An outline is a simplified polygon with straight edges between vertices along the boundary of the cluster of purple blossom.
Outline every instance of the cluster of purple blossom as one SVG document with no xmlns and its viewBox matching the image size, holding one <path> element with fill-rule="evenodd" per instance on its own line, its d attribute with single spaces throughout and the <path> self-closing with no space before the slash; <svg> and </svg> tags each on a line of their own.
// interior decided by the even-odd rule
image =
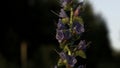
<svg viewBox="0 0 120 68">
<path fill-rule="evenodd" d="M 74 57 L 79 56 L 83 58 L 86 58 L 85 52 L 87 44 L 86 46 L 86 44 L 85 40 L 80 40 L 80 41 L 77 45 L 73 43 L 75 42 L 75 41 L 80 39 L 80 37 L 85 30 L 84 28 L 84 24 L 82 19 L 80 15 L 82 11 L 84 3 L 83 0 L 60 0 L 61 8 L 59 15 L 59 19 L 57 25 L 56 34 L 56 38 L 58 41 L 62 50 L 63 51 L 59 52 L 58 53 L 60 57 L 60 58 L 57 65 L 54 67 L 57 68 L 63 65 L 67 66 L 65 67 L 67 68 L 74 68 L 75 64 L 77 63 L 77 59 Z M 83 65 L 81 65 L 76 68 L 85 68 L 85 66 Z"/>
</svg>

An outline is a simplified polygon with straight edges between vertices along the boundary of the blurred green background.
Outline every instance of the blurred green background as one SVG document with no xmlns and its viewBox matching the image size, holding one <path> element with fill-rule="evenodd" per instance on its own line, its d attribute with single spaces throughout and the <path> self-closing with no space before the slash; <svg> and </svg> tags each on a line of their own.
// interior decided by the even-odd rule
<svg viewBox="0 0 120 68">
<path fill-rule="evenodd" d="M 0 49 L 0 68 L 22 68 L 21 53 L 21 43 L 23 42 L 27 43 L 27 56 L 26 60 L 27 66 L 26 68 L 54 68 L 52 67 L 56 64 L 59 57 L 55 51 L 53 50 L 59 48 L 59 44 L 57 40 L 55 39 L 56 29 L 56 24 L 58 17 L 51 12 L 51 10 L 56 11 L 54 12 L 59 12 L 60 6 L 57 1 L 58 0 L 6 0 L 7 2 L 3 7 L 1 15 L 2 18 L 1 23 L 1 39 L 2 41 Z M 85 7 L 85 10 L 82 16 L 85 23 L 85 29 L 86 31 L 81 38 L 86 40 L 87 41 L 91 41 L 90 47 L 88 48 L 86 53 L 88 58 L 87 59 L 87 68 L 120 68 L 120 58 L 119 56 L 115 56 L 111 55 L 114 53 L 115 54 L 110 48 L 110 46 L 108 36 L 108 31 L 106 27 L 106 23 L 104 19 L 105 18 L 102 18 L 100 14 L 94 14 L 93 11 L 92 6 L 89 4 L 91 3 L 87 3 Z"/>
</svg>

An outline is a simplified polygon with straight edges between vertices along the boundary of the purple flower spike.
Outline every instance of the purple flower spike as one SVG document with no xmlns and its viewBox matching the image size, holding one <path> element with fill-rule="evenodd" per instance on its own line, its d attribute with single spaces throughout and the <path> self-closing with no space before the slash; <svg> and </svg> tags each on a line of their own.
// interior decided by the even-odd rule
<svg viewBox="0 0 120 68">
<path fill-rule="evenodd" d="M 63 17 L 68 17 L 65 11 L 63 10 L 65 9 L 61 9 L 61 11 L 59 15 L 60 17 L 65 18 Z"/>
<path fill-rule="evenodd" d="M 61 43 L 63 40 L 67 40 L 71 38 L 71 35 L 70 30 L 57 30 L 56 39 L 59 40 L 57 41 Z"/>
<path fill-rule="evenodd" d="M 78 50 L 81 49 L 85 51 L 86 49 L 86 45 L 85 40 L 81 41 L 80 42 L 78 45 L 78 49 L 77 47 Z"/>
<path fill-rule="evenodd" d="M 72 27 L 73 29 L 76 33 L 77 34 L 82 34 L 80 33 L 84 32 L 84 25 L 83 25 L 78 22 L 74 22 Z"/>
</svg>

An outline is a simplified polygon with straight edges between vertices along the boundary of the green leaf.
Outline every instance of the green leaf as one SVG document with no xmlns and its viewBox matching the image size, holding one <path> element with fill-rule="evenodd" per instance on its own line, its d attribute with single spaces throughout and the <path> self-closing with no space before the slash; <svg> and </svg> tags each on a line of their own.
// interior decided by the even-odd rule
<svg viewBox="0 0 120 68">
<path fill-rule="evenodd" d="M 85 59 L 86 59 L 86 55 L 84 51 L 82 50 L 78 50 L 80 51 L 76 51 L 75 54 L 77 56 L 79 56 Z"/>
<path fill-rule="evenodd" d="M 80 35 L 74 35 L 73 38 L 74 41 L 78 40 L 79 38 L 80 40 Z"/>
<path fill-rule="evenodd" d="M 63 24 L 65 24 L 69 22 L 69 18 L 63 18 L 62 20 Z"/>
<path fill-rule="evenodd" d="M 59 59 L 58 64 L 57 63 L 58 67 L 65 65 L 66 63 L 67 65 L 67 60 L 65 60 Z"/>
<path fill-rule="evenodd" d="M 64 49 L 65 45 L 64 43 L 60 43 L 60 48 Z"/>
<path fill-rule="evenodd" d="M 73 19 L 73 21 L 77 21 L 81 24 L 83 24 L 83 19 L 81 17 L 77 16 L 78 17 L 74 16 Z"/>
<path fill-rule="evenodd" d="M 66 45 L 64 48 L 64 52 L 68 52 L 68 55 L 71 55 L 71 52 L 68 46 Z"/>
<path fill-rule="evenodd" d="M 72 8 L 71 4 L 67 4 L 64 8 L 64 10 L 69 11 L 70 11 L 71 6 Z"/>
</svg>

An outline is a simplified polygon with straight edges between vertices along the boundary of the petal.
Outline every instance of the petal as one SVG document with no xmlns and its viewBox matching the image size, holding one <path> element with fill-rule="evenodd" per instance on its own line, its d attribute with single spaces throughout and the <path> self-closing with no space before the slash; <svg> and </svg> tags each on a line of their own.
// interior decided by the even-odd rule
<svg viewBox="0 0 120 68">
<path fill-rule="evenodd" d="M 59 54 L 61 58 L 61 59 L 65 60 L 66 58 L 66 53 L 62 52 L 59 53 Z"/>
<path fill-rule="evenodd" d="M 77 62 L 76 58 L 73 56 L 68 55 L 67 57 L 67 61 L 70 66 L 73 67 L 74 67 L 74 66 Z"/>
<path fill-rule="evenodd" d="M 74 12 L 74 16 L 78 16 L 80 13 L 80 6 L 78 6 L 76 10 Z"/>
<path fill-rule="evenodd" d="M 56 39 L 60 42 L 62 42 L 63 38 L 64 40 L 64 35 L 62 30 L 57 30 L 56 37 Z"/>
<path fill-rule="evenodd" d="M 86 49 L 86 43 L 84 39 L 83 41 L 79 41 L 81 42 L 79 43 L 77 48 L 78 50 L 81 49 L 85 51 Z"/>
<path fill-rule="evenodd" d="M 65 25 L 63 24 L 61 19 L 60 18 L 57 25 L 58 29 L 66 29 Z"/>
<path fill-rule="evenodd" d="M 76 32 L 76 34 L 82 34 L 80 33 L 84 32 L 84 25 L 83 25 L 78 22 L 73 22 L 72 29 L 73 27 L 74 32 Z"/>
<path fill-rule="evenodd" d="M 59 15 L 61 17 L 68 17 L 65 11 L 63 10 L 65 9 L 61 9 L 61 11 Z"/>
</svg>

